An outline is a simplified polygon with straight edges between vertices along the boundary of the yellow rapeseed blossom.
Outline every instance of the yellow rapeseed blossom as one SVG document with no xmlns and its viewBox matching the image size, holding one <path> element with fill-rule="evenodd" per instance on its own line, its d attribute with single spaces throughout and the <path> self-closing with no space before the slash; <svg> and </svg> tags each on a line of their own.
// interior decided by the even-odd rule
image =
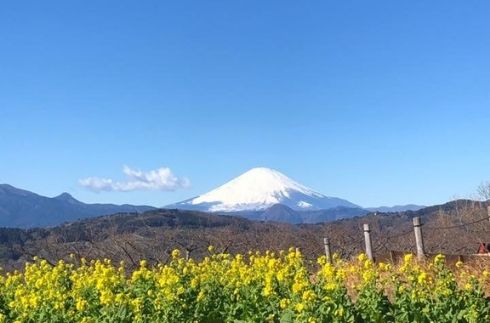
<svg viewBox="0 0 490 323">
<path fill-rule="evenodd" d="M 279 305 L 280 303 L 280 308 L 283 309 L 287 308 L 289 306 L 290 302 L 290 300 L 288 299 L 283 298 L 282 300 L 281 298 Z"/>
<path fill-rule="evenodd" d="M 174 249 L 171 254 L 172 258 L 178 258 L 180 255 L 180 250 L 176 249 Z"/>
<path fill-rule="evenodd" d="M 128 322 L 160 321 L 165 322 L 238 321 L 277 321 L 284 316 L 295 322 L 393 321 L 439 321 L 448 319 L 434 316 L 433 307 L 446 308 L 448 313 L 460 313 L 461 318 L 450 317 L 457 321 L 463 317 L 466 322 L 486 322 L 490 316 L 490 306 L 480 284 L 490 276 L 488 269 L 476 278 L 466 267 L 458 264 L 457 275 L 444 267 L 444 256 L 438 256 L 432 261 L 421 263 L 415 260 L 411 254 L 405 256 L 401 264 L 373 263 L 363 253 L 351 260 L 336 258 L 332 265 L 322 256 L 315 262 L 305 261 L 300 251 L 295 248 L 279 252 L 268 251 L 234 255 L 215 253 L 211 247 L 209 255 L 201 260 L 183 259 L 178 250 L 173 250 L 169 263 L 150 265 L 143 259 L 136 268 L 127 267 L 124 263 L 113 264 L 110 259 L 88 260 L 69 256 L 70 262 L 60 261 L 53 265 L 42 259 L 35 258 L 20 271 L 9 272 L 0 274 L 0 322 L 26 322 L 53 321 L 94 323 L 99 321 Z"/>
<path fill-rule="evenodd" d="M 305 308 L 305 304 L 303 303 L 299 303 L 295 305 L 295 310 L 300 313 L 304 311 Z"/>
</svg>

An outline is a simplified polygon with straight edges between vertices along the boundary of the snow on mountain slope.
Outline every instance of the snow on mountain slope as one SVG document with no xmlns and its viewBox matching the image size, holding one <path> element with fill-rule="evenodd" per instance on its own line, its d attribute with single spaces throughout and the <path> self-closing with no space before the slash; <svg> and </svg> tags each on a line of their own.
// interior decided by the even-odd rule
<svg viewBox="0 0 490 323">
<path fill-rule="evenodd" d="M 205 194 L 167 207 L 214 212 L 235 212 L 242 211 L 263 210 L 276 204 L 282 204 L 296 210 L 312 210 L 327 209 L 340 206 L 347 207 L 358 207 L 358 206 L 345 200 L 333 197 L 328 197 L 313 190 L 289 178 L 276 170 L 261 167 L 252 169 L 219 187 Z"/>
</svg>

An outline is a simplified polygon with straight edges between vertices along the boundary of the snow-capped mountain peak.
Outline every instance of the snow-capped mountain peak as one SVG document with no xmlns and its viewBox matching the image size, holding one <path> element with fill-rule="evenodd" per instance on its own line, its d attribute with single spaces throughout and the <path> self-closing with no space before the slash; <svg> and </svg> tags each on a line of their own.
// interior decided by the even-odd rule
<svg viewBox="0 0 490 323">
<path fill-rule="evenodd" d="M 293 209 L 299 210 L 312 209 L 326 209 L 340 206 L 351 207 L 358 207 L 356 205 L 344 200 L 323 195 L 293 180 L 276 170 L 263 167 L 258 167 L 250 170 L 219 187 L 209 192 L 192 199 L 184 201 L 167 207 L 215 212 L 232 212 L 243 211 L 262 210 L 277 204 L 283 204 Z"/>
</svg>

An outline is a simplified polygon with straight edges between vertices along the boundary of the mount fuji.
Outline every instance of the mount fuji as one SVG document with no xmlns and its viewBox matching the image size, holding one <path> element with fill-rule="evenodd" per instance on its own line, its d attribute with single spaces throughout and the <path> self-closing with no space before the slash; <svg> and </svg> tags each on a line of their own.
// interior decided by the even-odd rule
<svg viewBox="0 0 490 323">
<path fill-rule="evenodd" d="M 264 211 L 275 205 L 279 204 L 288 208 L 292 211 L 313 211 L 344 208 L 349 209 L 361 209 L 361 207 L 346 200 L 334 197 L 329 197 L 315 191 L 289 178 L 278 171 L 268 168 L 260 167 L 251 169 L 243 174 L 219 187 L 205 194 L 172 205 L 168 205 L 167 208 L 173 208 L 209 212 L 238 213 Z"/>
</svg>

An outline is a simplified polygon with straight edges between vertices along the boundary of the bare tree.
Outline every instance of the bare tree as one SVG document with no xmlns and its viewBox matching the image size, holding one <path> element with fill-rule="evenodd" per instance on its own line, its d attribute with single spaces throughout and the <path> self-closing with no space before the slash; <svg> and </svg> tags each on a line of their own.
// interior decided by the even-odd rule
<svg viewBox="0 0 490 323">
<path fill-rule="evenodd" d="M 485 181 L 487 182 L 483 182 L 478 186 L 477 191 L 478 194 L 480 198 L 484 201 L 490 200 L 490 181 Z"/>
</svg>

